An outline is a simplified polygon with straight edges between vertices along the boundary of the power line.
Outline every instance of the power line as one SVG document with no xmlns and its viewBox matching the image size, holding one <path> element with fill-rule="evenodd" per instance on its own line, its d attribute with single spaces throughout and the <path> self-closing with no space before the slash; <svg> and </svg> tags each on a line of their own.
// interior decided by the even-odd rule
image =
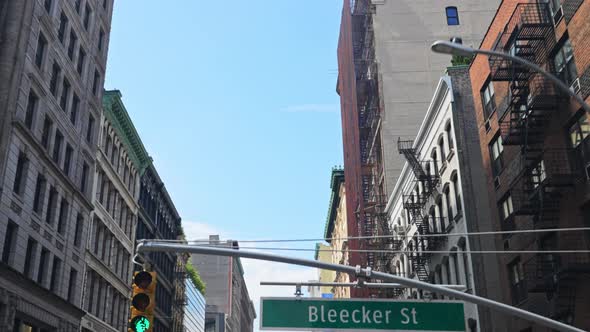
<svg viewBox="0 0 590 332">
<path fill-rule="evenodd" d="M 534 229 L 524 230 L 500 231 L 470 232 L 464 232 L 448 234 L 420 234 L 417 232 L 411 235 L 403 235 L 397 234 L 387 235 L 365 236 L 336 237 L 330 238 L 314 238 L 292 239 L 275 239 L 253 240 L 234 240 L 240 243 L 269 243 L 292 242 L 310 242 L 327 241 L 362 240 L 387 239 L 396 238 L 400 239 L 418 237 L 426 238 L 431 237 L 475 236 L 492 235 L 507 235 L 512 234 L 535 233 L 562 232 L 585 231 L 590 231 L 590 227 L 577 227 L 573 228 Z M 210 239 L 186 240 L 164 240 L 156 239 L 161 242 L 182 243 L 190 244 L 191 243 L 205 243 L 210 244 Z M 225 240 L 218 240 L 219 244 L 224 246 L 228 245 Z"/>
</svg>

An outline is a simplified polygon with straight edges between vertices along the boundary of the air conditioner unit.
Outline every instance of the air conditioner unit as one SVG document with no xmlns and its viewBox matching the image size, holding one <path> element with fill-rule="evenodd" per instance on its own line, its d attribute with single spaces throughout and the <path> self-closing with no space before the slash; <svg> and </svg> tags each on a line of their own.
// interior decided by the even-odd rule
<svg viewBox="0 0 590 332">
<path fill-rule="evenodd" d="M 580 79 L 578 78 L 571 84 L 570 88 L 574 93 L 579 94 L 581 89 L 580 83 Z"/>
<path fill-rule="evenodd" d="M 555 25 L 557 25 L 561 19 L 562 19 L 564 15 L 563 14 L 563 8 L 561 5 L 555 12 L 553 15 L 554 26 Z"/>
</svg>

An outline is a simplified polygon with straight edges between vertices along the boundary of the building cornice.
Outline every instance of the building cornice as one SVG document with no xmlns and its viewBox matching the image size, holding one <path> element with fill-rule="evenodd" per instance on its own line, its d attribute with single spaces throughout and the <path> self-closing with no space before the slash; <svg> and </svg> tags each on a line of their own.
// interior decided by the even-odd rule
<svg viewBox="0 0 590 332">
<path fill-rule="evenodd" d="M 333 168 L 331 176 L 331 194 L 328 212 L 325 227 L 324 234 L 324 238 L 328 239 L 332 237 L 331 235 L 335 226 L 336 212 L 341 198 L 339 189 L 341 184 L 345 182 L 344 175 L 344 170 L 340 168 Z M 327 242 L 331 242 L 330 240 L 326 240 Z"/>
<path fill-rule="evenodd" d="M 104 92 L 103 99 L 103 113 L 107 119 L 111 124 L 128 150 L 130 159 L 135 165 L 140 175 L 144 172 L 147 167 L 153 162 L 144 146 L 138 133 L 128 113 L 122 100 L 122 93 L 118 90 L 110 90 Z"/>
</svg>

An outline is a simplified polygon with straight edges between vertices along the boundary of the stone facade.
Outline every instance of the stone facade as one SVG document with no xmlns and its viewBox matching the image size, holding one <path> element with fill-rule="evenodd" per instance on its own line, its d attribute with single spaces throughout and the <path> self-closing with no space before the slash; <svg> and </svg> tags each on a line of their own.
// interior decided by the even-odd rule
<svg viewBox="0 0 590 332">
<path fill-rule="evenodd" d="M 176 240 L 182 237 L 181 220 L 179 215 L 165 187 L 154 166 L 150 163 L 141 175 L 140 183 L 138 224 L 136 230 L 136 239 L 153 239 Z M 175 301 L 176 291 L 179 283 L 184 283 L 184 278 L 176 272 L 176 266 L 180 255 L 173 253 L 150 253 L 142 256 L 150 263 L 152 268 L 158 275 L 158 283 L 156 289 L 156 304 L 154 328 L 154 332 L 171 331 L 176 324 L 173 318 L 181 316 L 174 315 L 180 304 Z M 136 265 L 134 269 L 141 270 L 140 266 Z"/>
<path fill-rule="evenodd" d="M 478 137 L 473 115 L 473 107 L 467 67 L 450 67 L 447 75 L 440 79 L 437 89 L 415 141 L 404 147 L 406 158 L 415 157 L 425 176 L 420 174 L 421 180 L 417 180 L 420 173 L 409 163 L 405 164 L 397 184 L 390 198 L 387 210 L 396 239 L 393 246 L 394 250 L 407 251 L 411 253 L 394 255 L 391 265 L 395 274 L 437 284 L 452 285 L 462 285 L 466 293 L 478 294 L 482 286 L 475 283 L 479 281 L 473 269 L 473 257 L 469 252 L 474 244 L 471 237 L 464 235 L 472 230 L 472 226 L 477 220 L 489 218 L 489 210 L 481 207 L 480 199 L 485 200 L 485 195 L 475 193 L 481 186 L 481 177 L 473 179 L 473 173 L 481 169 L 481 158 L 470 144 L 477 141 Z M 466 303 L 466 324 L 471 331 L 480 331 L 482 324 L 479 317 L 478 308 L 473 304 Z M 394 289 L 391 295 L 401 298 L 446 298 L 414 289 Z M 420 237 L 428 233 L 432 237 Z M 430 251 L 441 251 L 440 255 Z"/>
<path fill-rule="evenodd" d="M 140 174 L 145 170 L 150 161 L 140 138 L 131 121 L 122 101 L 122 94 L 118 91 L 105 91 L 103 99 L 103 110 L 100 125 L 99 148 L 96 158 L 97 162 L 97 170 L 94 178 L 95 182 L 94 207 L 89 239 L 86 249 L 86 265 L 84 296 L 84 308 L 88 313 L 82 321 L 83 327 L 90 331 L 125 331 L 129 315 L 132 267 L 131 259 L 135 243 L 135 230 L 137 221 Z"/>
<path fill-rule="evenodd" d="M 55 331 L 79 331 L 83 304 L 82 292 L 86 263 L 85 245 L 88 238 L 92 210 L 93 176 L 96 165 L 100 115 L 113 1 L 60 1 L 21 0 L 0 2 L 0 239 L 2 246 L 2 262 L 0 278 L 0 330 L 12 330 L 15 324 Z"/>
</svg>

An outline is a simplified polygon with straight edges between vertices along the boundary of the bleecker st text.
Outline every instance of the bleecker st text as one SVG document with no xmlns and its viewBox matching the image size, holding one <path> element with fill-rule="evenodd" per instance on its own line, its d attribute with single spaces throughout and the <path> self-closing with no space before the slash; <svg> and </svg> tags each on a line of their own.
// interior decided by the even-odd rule
<svg viewBox="0 0 590 332">
<path fill-rule="evenodd" d="M 338 323 L 374 324 L 384 324 L 388 325 L 396 320 L 402 324 L 418 324 L 417 317 L 417 312 L 415 308 L 411 308 L 403 307 L 397 314 L 391 310 L 373 310 L 367 309 L 364 305 L 360 308 L 352 310 L 342 309 L 325 309 L 323 304 L 318 306 L 308 306 L 308 321 L 311 323 L 321 322 Z"/>
</svg>

